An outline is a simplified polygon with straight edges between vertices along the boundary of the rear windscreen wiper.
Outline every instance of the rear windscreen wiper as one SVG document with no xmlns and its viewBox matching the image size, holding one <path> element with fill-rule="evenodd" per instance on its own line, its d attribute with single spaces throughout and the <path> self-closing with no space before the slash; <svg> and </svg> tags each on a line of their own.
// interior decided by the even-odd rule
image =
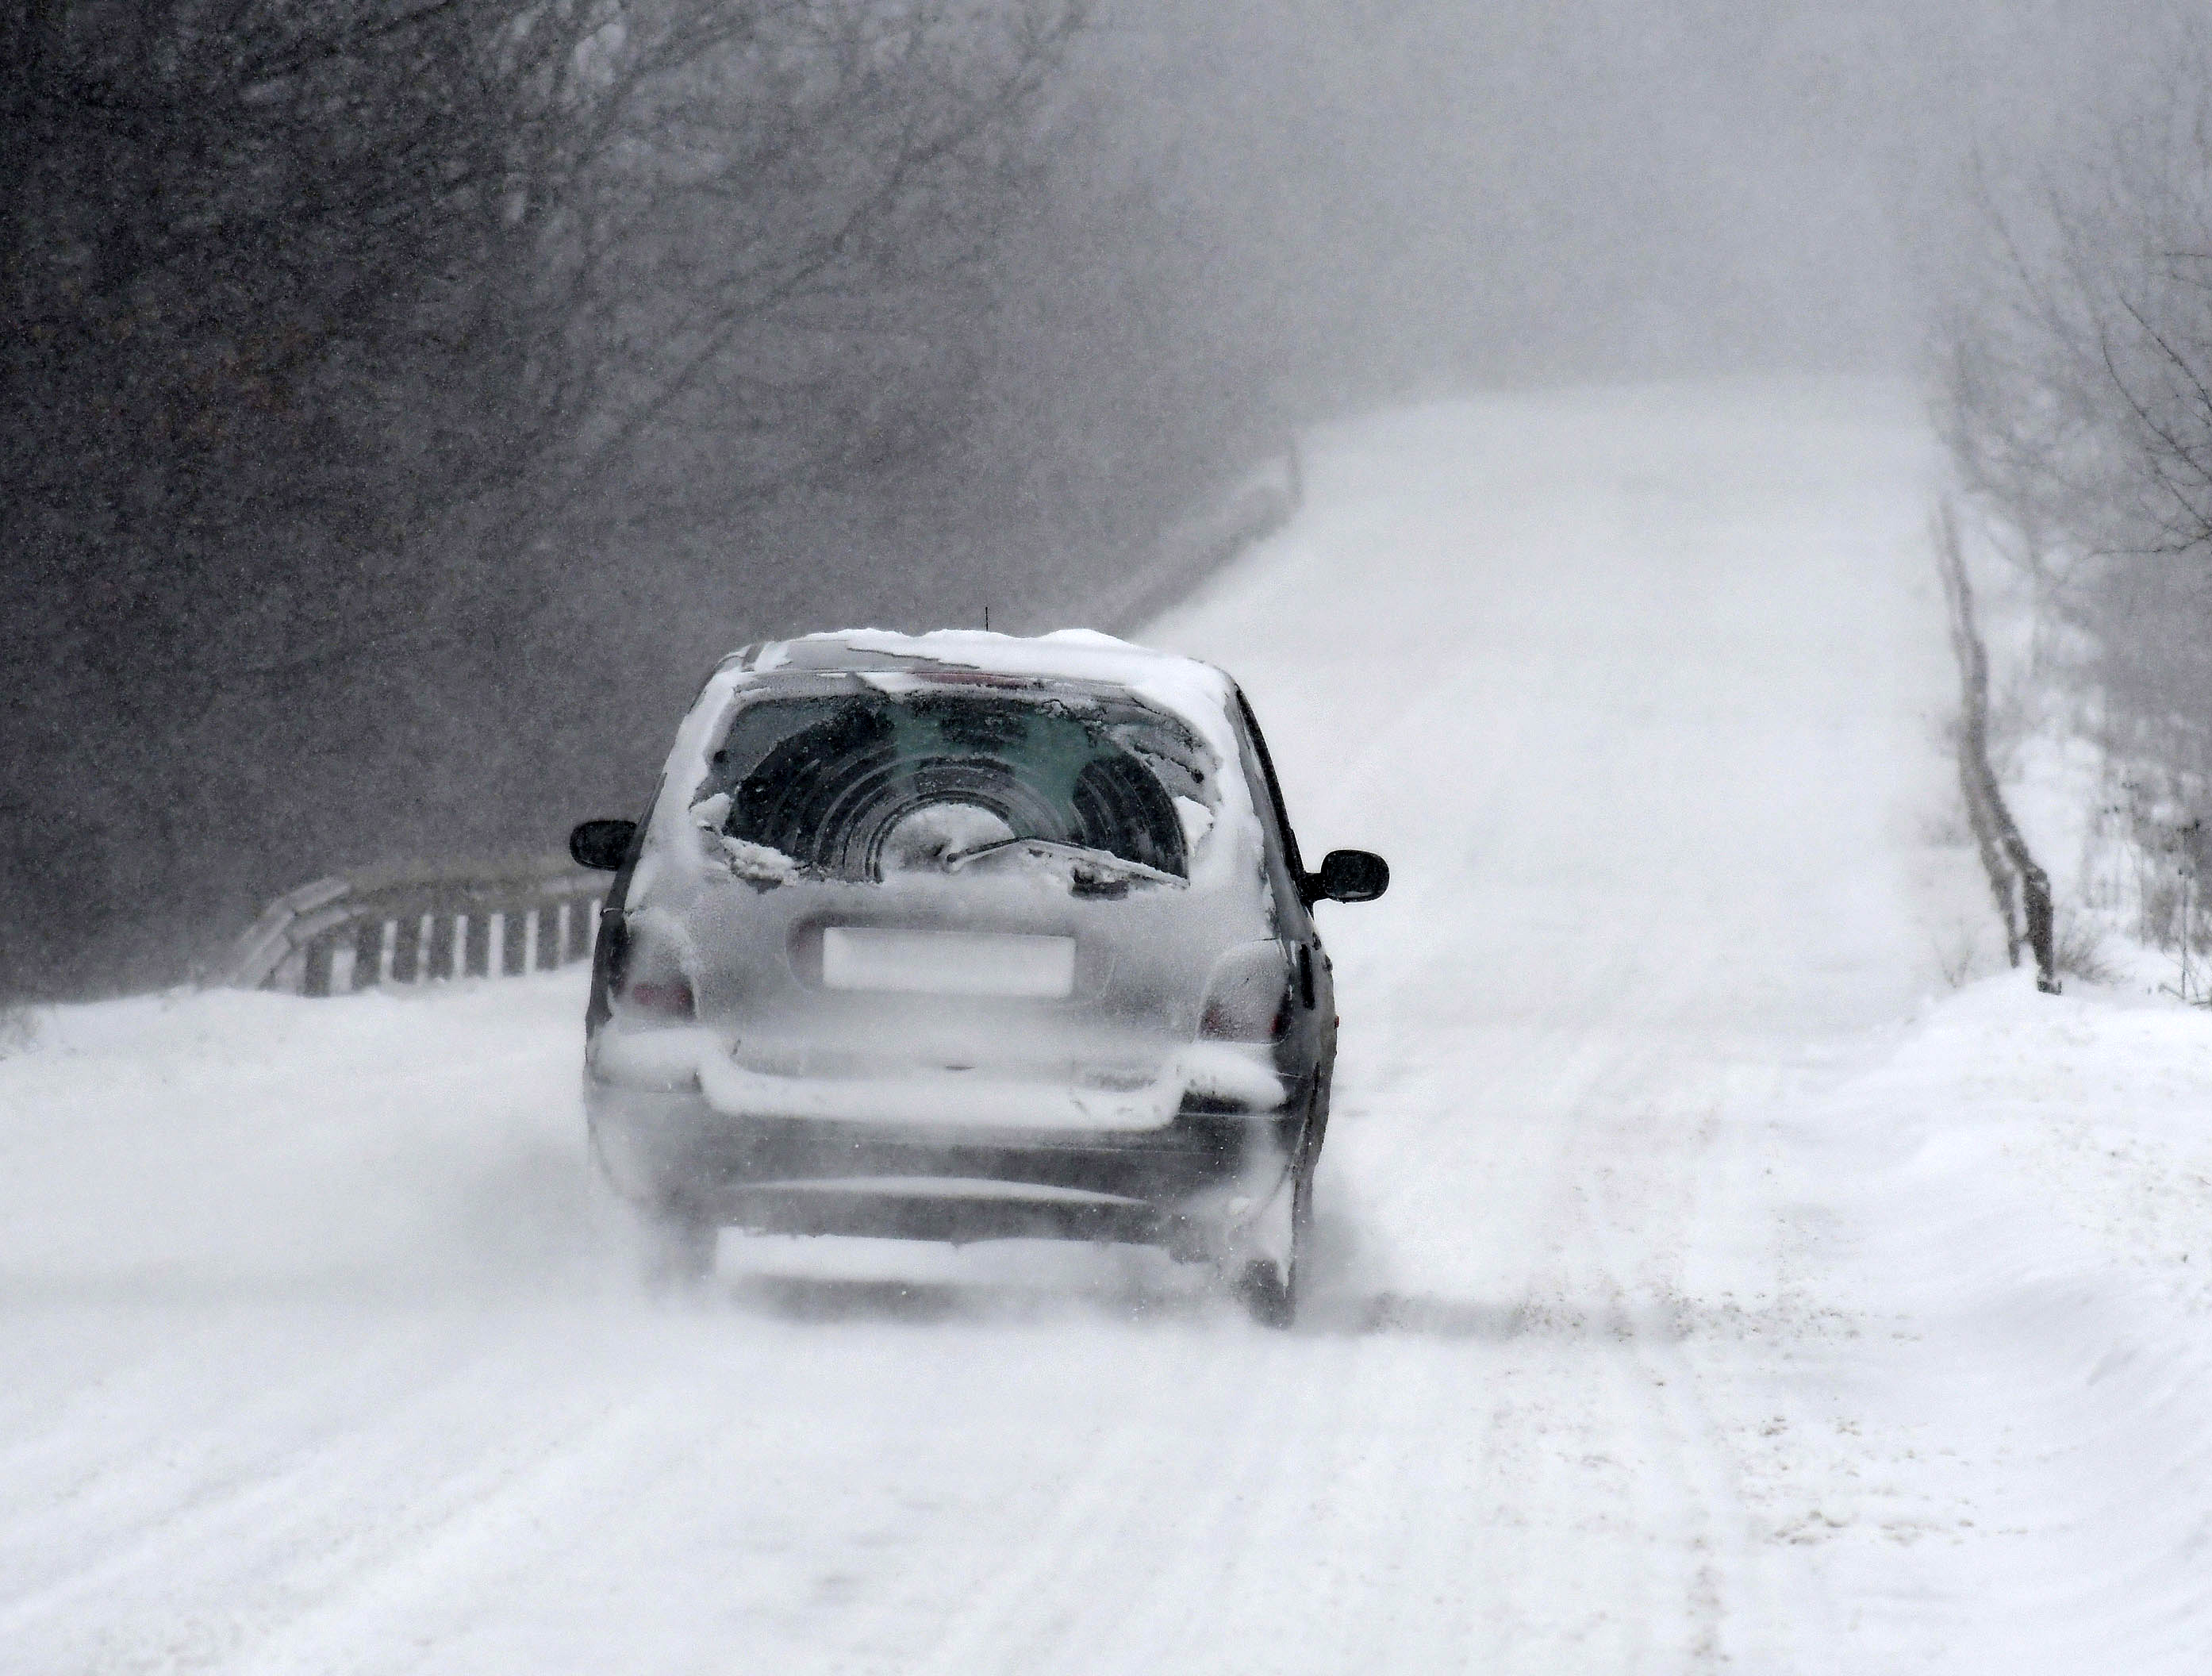
<svg viewBox="0 0 2212 1676">
<path fill-rule="evenodd" d="M 1064 842 L 1031 838 L 1016 838 L 995 842 L 945 856 L 943 865 L 947 872 L 957 872 L 978 861 L 1018 853 L 1042 860 L 1065 860 L 1083 868 L 1122 879 L 1182 886 L 1188 882 L 1182 876 L 1097 849 Z"/>
</svg>

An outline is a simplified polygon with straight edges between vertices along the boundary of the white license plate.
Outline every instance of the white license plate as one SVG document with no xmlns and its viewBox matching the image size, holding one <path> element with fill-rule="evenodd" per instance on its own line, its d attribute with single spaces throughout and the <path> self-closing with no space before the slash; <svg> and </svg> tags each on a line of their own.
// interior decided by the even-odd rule
<svg viewBox="0 0 2212 1676">
<path fill-rule="evenodd" d="M 1073 989 L 1074 939 L 1040 935 L 908 930 L 833 926 L 823 930 L 823 979 L 831 990 L 1006 997 L 1062 998 Z"/>
</svg>

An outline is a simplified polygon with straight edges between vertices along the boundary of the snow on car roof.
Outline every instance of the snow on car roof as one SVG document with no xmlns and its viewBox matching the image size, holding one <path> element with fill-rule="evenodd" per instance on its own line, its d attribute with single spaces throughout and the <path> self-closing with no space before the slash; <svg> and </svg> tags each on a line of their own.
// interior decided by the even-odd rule
<svg viewBox="0 0 2212 1676">
<path fill-rule="evenodd" d="M 1213 666 L 1084 628 L 1062 629 L 1030 637 L 978 630 L 939 630 L 917 635 L 863 627 L 823 632 L 740 649 L 724 660 L 717 673 L 767 674 L 781 670 L 872 672 L 910 671 L 926 666 L 1019 679 L 1091 681 L 1117 686 L 1191 723 L 1222 761 L 1235 761 L 1239 754 L 1228 715 L 1231 688 L 1227 675 Z"/>
<path fill-rule="evenodd" d="M 1127 685 L 1177 667 L 1206 676 L 1208 685 L 1219 691 L 1220 672 L 1193 660 L 1085 629 L 1061 629 L 1032 637 L 977 630 L 940 630 L 916 635 L 870 628 L 830 631 L 743 649 L 724 661 L 750 672 L 765 673 L 781 668 L 856 671 L 904 668 L 921 661 L 1012 676 L 1097 680 Z"/>
</svg>

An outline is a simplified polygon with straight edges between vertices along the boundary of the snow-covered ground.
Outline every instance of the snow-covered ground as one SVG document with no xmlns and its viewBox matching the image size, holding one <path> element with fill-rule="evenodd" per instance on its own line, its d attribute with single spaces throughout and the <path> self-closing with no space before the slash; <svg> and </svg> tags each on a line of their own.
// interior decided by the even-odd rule
<svg viewBox="0 0 2212 1676">
<path fill-rule="evenodd" d="M 1150 1254 L 729 1240 L 706 1305 L 651 1308 L 605 1282 L 592 1240 L 578 1139 L 579 974 L 324 1002 L 216 993 L 50 1011 L 0 1070 L 0 1671 L 564 1672 L 2203 1672 L 2211 1662 L 2212 1019 L 2135 993 L 2043 997 L 2011 973 L 1946 989 L 1946 944 L 1987 900 L 1958 830 L 1940 730 L 1954 689 L 1923 533 L 1929 454 L 1907 393 L 1880 386 L 1747 384 L 1506 397 L 1382 416 L 1314 439 L 1307 511 L 1152 637 L 1234 669 L 1267 722 L 1306 847 L 1374 846 L 1396 873 L 1382 903 L 1322 911 L 1339 970 L 1345 1048 L 1320 1198 L 1325 1269 L 1301 1330 L 1270 1335 Z"/>
</svg>

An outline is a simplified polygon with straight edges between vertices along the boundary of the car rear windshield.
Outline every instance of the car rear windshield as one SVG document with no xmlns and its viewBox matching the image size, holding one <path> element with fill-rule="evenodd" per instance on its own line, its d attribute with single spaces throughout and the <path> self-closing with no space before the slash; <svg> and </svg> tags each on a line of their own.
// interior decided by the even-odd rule
<svg viewBox="0 0 2212 1676">
<path fill-rule="evenodd" d="M 1036 839 L 1188 878 L 1187 843 L 1211 820 L 1210 754 L 1183 722 L 1117 689 L 1068 683 L 1038 684 L 981 678 L 904 676 L 890 686 L 851 675 L 787 677 L 737 710 L 693 805 L 726 793 L 729 806 L 718 824 L 725 838 L 778 852 L 811 874 L 852 881 L 878 880 L 903 869 L 958 868 L 963 856 Z"/>
</svg>

